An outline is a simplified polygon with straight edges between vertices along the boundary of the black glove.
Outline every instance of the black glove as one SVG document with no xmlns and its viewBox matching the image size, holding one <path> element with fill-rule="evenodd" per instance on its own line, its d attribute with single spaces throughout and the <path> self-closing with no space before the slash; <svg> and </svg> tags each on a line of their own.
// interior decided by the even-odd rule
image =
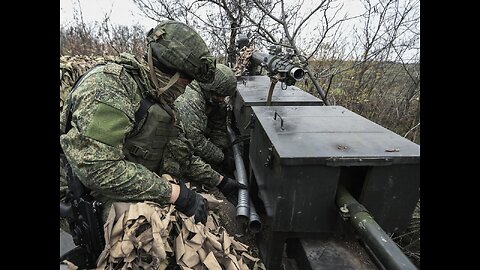
<svg viewBox="0 0 480 270">
<path fill-rule="evenodd" d="M 190 217 L 190 216 L 194 215 L 195 223 L 202 222 L 200 223 L 206 224 L 209 209 L 207 200 L 199 194 L 187 188 L 183 182 L 179 180 L 180 191 L 179 195 L 175 203 L 176 209 L 181 212 Z"/>
<path fill-rule="evenodd" d="M 222 152 L 224 152 L 224 158 L 221 164 L 222 169 L 227 172 L 232 173 L 235 169 L 236 168 L 235 161 L 233 153 L 233 151 L 228 148 Z"/>
<path fill-rule="evenodd" d="M 218 185 L 217 186 L 220 191 L 227 199 L 230 202 L 235 206 L 237 206 L 238 200 L 238 190 L 241 189 L 247 189 L 247 186 L 244 185 L 240 183 L 234 179 L 224 176 L 224 177 L 220 184 Z"/>
</svg>

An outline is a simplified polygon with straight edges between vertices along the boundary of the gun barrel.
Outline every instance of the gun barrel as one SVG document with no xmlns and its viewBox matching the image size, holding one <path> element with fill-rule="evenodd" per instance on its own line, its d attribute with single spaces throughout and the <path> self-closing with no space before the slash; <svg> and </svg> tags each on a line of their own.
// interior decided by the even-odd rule
<svg viewBox="0 0 480 270">
<path fill-rule="evenodd" d="M 252 54 L 251 58 L 254 65 L 259 65 L 266 68 L 269 74 L 273 74 L 280 73 L 280 81 L 284 81 L 289 85 L 293 85 L 297 81 L 303 78 L 305 74 L 305 70 L 297 64 L 293 63 L 291 59 L 278 55 L 265 53 L 256 51 Z"/>
<path fill-rule="evenodd" d="M 306 72 L 302 69 L 297 67 L 293 67 L 290 71 L 290 76 L 294 78 L 294 79 L 298 81 L 299 80 L 303 78 L 305 73 Z"/>
<path fill-rule="evenodd" d="M 346 207 L 350 215 L 349 219 L 350 223 L 363 240 L 370 248 L 386 269 L 393 269 L 397 270 L 404 269 L 418 270 L 411 261 L 410 261 L 393 240 L 389 237 L 360 203 L 342 186 L 338 186 L 337 190 L 336 201 L 338 208 Z"/>
</svg>

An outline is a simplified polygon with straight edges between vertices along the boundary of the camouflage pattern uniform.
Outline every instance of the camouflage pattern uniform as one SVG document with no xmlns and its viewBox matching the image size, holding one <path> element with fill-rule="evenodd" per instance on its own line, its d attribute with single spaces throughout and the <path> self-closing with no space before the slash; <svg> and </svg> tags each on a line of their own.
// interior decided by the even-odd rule
<svg viewBox="0 0 480 270">
<path fill-rule="evenodd" d="M 224 158 L 223 149 L 226 148 L 229 142 L 226 127 L 226 118 L 227 112 L 226 105 L 212 110 L 207 104 L 207 98 L 197 82 L 193 81 L 186 89 L 185 93 L 178 98 L 175 103 L 179 111 L 182 120 L 185 124 L 185 132 L 188 138 L 193 144 L 195 148 L 195 154 L 204 160 L 209 163 L 217 164 L 221 163 Z M 209 108 L 209 112 L 207 116 L 207 106 Z"/>
<path fill-rule="evenodd" d="M 79 55 L 71 56 L 65 55 L 60 57 L 60 111 L 66 102 L 66 97 L 77 79 L 83 74 L 95 65 L 105 63 L 109 60 L 113 60 L 114 56 L 106 55 L 108 56 L 87 56 Z"/>
<path fill-rule="evenodd" d="M 77 82 L 68 95 L 60 117 L 60 144 L 68 162 L 79 179 L 96 199 L 103 203 L 103 218 L 105 222 L 111 202 L 127 202 L 150 201 L 162 204 L 168 203 L 172 194 L 172 185 L 159 176 L 163 171 L 161 167 L 164 150 L 168 141 L 178 136 L 180 141 L 185 141 L 182 155 L 193 164 L 191 170 L 195 170 L 195 158 L 192 158 L 193 149 L 186 139 L 182 139 L 182 126 L 173 103 L 185 90 L 184 82 L 195 79 L 206 83 L 213 82 L 215 74 L 215 59 L 210 53 L 203 39 L 188 25 L 173 21 L 163 21 L 147 33 L 147 53 L 144 59 L 137 59 L 132 55 L 123 53 L 112 62 L 97 66 L 85 73 Z M 176 209 L 189 216 L 195 215 L 195 220 L 205 222 L 207 208 L 205 199 L 180 184 L 180 193 L 175 203 Z M 198 164 L 204 170 L 210 167 Z"/>
<path fill-rule="evenodd" d="M 162 153 L 152 153 L 158 160 L 158 166 L 148 163 L 149 156 L 143 155 L 145 159 L 139 159 L 134 157 L 126 146 L 130 145 L 131 139 L 141 132 L 134 131 L 135 119 L 135 114 L 139 108 L 141 100 L 154 91 L 148 76 L 145 61 L 138 60 L 128 54 L 123 54 L 113 63 L 97 66 L 86 74 L 70 94 L 72 105 L 72 128 L 65 134 L 61 136 L 60 142 L 70 164 L 84 185 L 92 190 L 92 195 L 98 200 L 104 204 L 104 209 L 109 209 L 112 202 L 117 201 L 151 201 L 162 204 L 168 203 L 171 195 L 171 187 L 166 180 L 158 176 L 164 173 L 170 173 L 160 167 Z M 167 150 L 171 151 L 169 147 L 164 147 L 168 140 L 178 135 L 175 155 L 182 157 L 188 165 L 188 173 L 211 183 L 218 181 L 219 175 L 197 157 L 193 156 L 193 147 L 184 136 L 182 126 L 174 106 L 170 106 L 163 100 L 156 100 L 155 109 L 159 113 L 163 112 L 165 127 L 156 132 L 164 134 L 174 131 L 175 135 L 167 136 L 160 136 L 151 143 L 160 147 L 156 151 Z M 174 85 L 164 93 L 173 100 L 185 90 L 181 87 Z M 65 128 L 68 107 L 66 105 L 61 115 L 61 130 Z M 168 81 L 168 77 L 163 78 L 157 73 L 157 77 L 164 85 Z M 169 113 L 173 113 L 177 121 L 173 121 Z M 104 211 L 103 215 L 105 221 L 109 211 Z"/>
<path fill-rule="evenodd" d="M 203 184 L 209 187 L 215 187 L 221 175 L 221 174 L 216 171 L 207 163 L 194 153 L 194 146 L 186 137 L 183 121 L 179 121 L 177 127 L 182 130 L 178 137 L 169 141 L 166 146 L 163 157 L 162 172 L 169 174 L 175 177 Z"/>
<path fill-rule="evenodd" d="M 105 64 L 109 60 L 113 60 L 115 56 L 96 56 L 98 57 L 90 56 L 80 56 L 78 55 L 72 56 L 65 55 L 60 57 L 60 110 L 61 112 L 67 101 L 66 100 L 68 94 L 73 86 L 75 82 L 79 78 L 86 72 L 93 67 L 100 64 Z M 64 202 L 65 196 L 67 192 L 68 188 L 65 176 L 64 166 L 65 168 L 64 160 L 60 158 L 60 201 Z"/>
<path fill-rule="evenodd" d="M 142 165 L 125 160 L 123 149 L 125 138 L 132 130 L 134 125 L 135 113 L 144 95 L 140 90 L 135 81 L 121 65 L 112 63 L 96 67 L 88 73 L 71 93 L 72 111 L 72 128 L 65 134 L 61 136 L 60 142 L 70 164 L 84 185 L 92 190 L 92 195 L 109 208 L 109 204 L 114 201 L 143 201 L 148 200 L 163 204 L 169 201 L 171 190 L 170 185 L 156 174 Z M 67 105 L 61 115 L 61 129 L 66 125 L 67 117 Z"/>
<path fill-rule="evenodd" d="M 104 64 L 109 60 L 113 60 L 115 56 L 89 56 L 79 55 L 71 56 L 65 55 L 60 57 L 60 111 L 62 111 L 67 101 L 66 100 L 68 94 L 76 81 L 83 74 L 93 67 L 99 64 Z M 66 180 L 65 164 L 65 160 L 61 158 L 60 161 L 60 202 L 66 203 L 66 195 L 68 191 L 68 184 Z M 65 231 L 69 233 L 70 231 L 66 219 L 60 218 L 60 227 Z"/>
<path fill-rule="evenodd" d="M 215 80 L 208 84 L 195 81 L 188 85 L 185 92 L 175 102 L 183 122 L 186 136 L 194 146 L 194 154 L 198 156 L 205 162 L 216 168 L 221 169 L 219 165 L 221 164 L 224 158 L 223 150 L 228 146 L 229 140 L 226 124 L 227 112 L 227 107 L 225 102 L 214 106 L 211 99 L 212 94 L 223 96 L 229 96 L 233 94 L 236 89 L 236 79 L 232 70 L 228 67 L 222 64 L 217 64 L 215 74 Z M 169 144 L 173 150 L 165 153 L 164 162 L 164 167 L 170 172 L 180 173 L 181 164 L 183 160 L 180 156 L 176 155 L 181 148 L 177 140 L 172 140 Z M 199 179 L 200 175 L 184 175 L 191 180 L 203 183 L 203 179 Z M 204 183 L 211 187 L 211 183 Z"/>
</svg>

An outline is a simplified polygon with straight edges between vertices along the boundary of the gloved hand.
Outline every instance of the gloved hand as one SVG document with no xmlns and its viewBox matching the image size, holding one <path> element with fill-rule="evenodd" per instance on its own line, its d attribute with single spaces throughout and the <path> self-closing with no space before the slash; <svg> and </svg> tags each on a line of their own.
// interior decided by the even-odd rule
<svg viewBox="0 0 480 270">
<path fill-rule="evenodd" d="M 244 185 L 240 183 L 234 179 L 224 176 L 223 180 L 217 186 L 217 187 L 227 199 L 230 202 L 235 206 L 237 206 L 238 200 L 238 190 L 241 189 L 247 189 L 247 186 Z"/>
<path fill-rule="evenodd" d="M 236 168 L 234 156 L 232 151 L 231 148 L 227 148 L 227 149 L 223 151 L 224 155 L 224 158 L 221 164 L 222 169 L 227 172 L 232 173 L 235 169 Z"/>
<path fill-rule="evenodd" d="M 194 215 L 195 223 L 200 222 L 205 225 L 207 220 L 208 212 L 209 209 L 207 200 L 199 194 L 194 191 L 187 188 L 184 183 L 180 179 L 179 184 L 180 188 L 180 192 L 178 197 L 174 204 L 176 209 L 181 212 L 190 217 L 190 216 Z"/>
</svg>

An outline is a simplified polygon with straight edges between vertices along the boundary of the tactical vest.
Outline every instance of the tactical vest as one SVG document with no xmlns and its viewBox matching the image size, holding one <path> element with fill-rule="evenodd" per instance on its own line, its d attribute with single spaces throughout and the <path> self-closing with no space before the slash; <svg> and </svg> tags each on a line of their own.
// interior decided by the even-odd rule
<svg viewBox="0 0 480 270">
<path fill-rule="evenodd" d="M 166 145 L 170 140 L 176 138 L 179 132 L 172 122 L 171 116 L 158 104 L 148 98 L 148 97 L 141 100 L 139 108 L 135 114 L 135 121 L 133 130 L 127 136 L 124 143 L 123 152 L 127 160 L 141 164 L 153 172 L 159 173 L 163 158 L 163 153 Z M 68 113 L 65 134 L 71 126 L 70 122 L 72 113 L 71 108 L 72 108 L 71 99 L 68 99 Z M 137 75 L 133 72 L 129 72 L 129 68 L 124 68 L 135 80 L 139 88 L 141 88 Z M 88 72 L 77 80 L 70 92 L 74 91 L 81 80 Z"/>
<path fill-rule="evenodd" d="M 163 158 L 163 154 L 166 144 L 177 136 L 179 132 L 177 128 L 172 123 L 171 116 L 159 105 L 146 98 L 141 101 L 140 107 L 135 114 L 135 126 L 133 131 L 127 137 L 125 141 L 123 151 L 127 159 L 127 160 L 142 164 L 150 170 L 159 174 L 159 172 Z"/>
</svg>

